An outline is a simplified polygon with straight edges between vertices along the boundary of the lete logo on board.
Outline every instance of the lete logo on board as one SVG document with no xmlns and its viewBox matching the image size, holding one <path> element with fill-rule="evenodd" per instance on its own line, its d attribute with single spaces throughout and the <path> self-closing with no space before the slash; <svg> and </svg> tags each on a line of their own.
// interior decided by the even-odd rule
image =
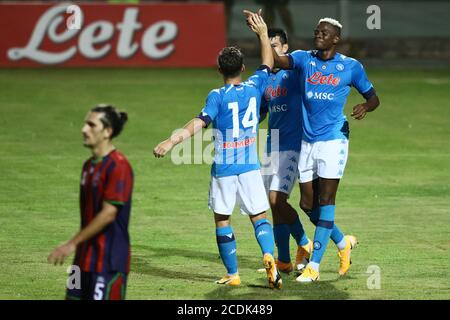
<svg viewBox="0 0 450 320">
<path fill-rule="evenodd" d="M 23 24 L 34 25 L 28 20 L 9 19 L 21 25 L 10 27 L 12 33 L 17 32 L 17 37 L 10 35 L 6 38 L 7 47 L 2 39 L 0 48 L 6 51 L 0 61 L 0 66 L 23 62 L 29 65 L 106 65 L 110 66 L 123 65 L 212 66 L 219 50 L 225 45 L 224 27 L 207 27 L 203 26 L 208 18 L 198 18 L 188 23 L 186 18 L 182 18 L 178 10 L 183 10 L 183 17 L 190 16 L 187 12 L 195 10 L 197 16 L 208 15 L 208 11 L 216 12 L 216 16 L 223 18 L 222 5 L 204 5 L 172 6 L 169 11 L 166 5 L 141 5 L 137 6 L 115 5 L 115 6 L 103 4 L 75 6 L 68 4 L 62 4 L 51 7 L 47 6 L 41 16 L 36 17 L 34 26 L 29 29 L 27 39 L 23 41 L 25 33 Z M 193 48 L 199 47 L 201 39 L 209 38 L 206 53 L 201 50 L 193 53 Z M 8 5 L 1 5 L 0 21 L 8 18 L 4 9 L 8 9 Z M 29 10 L 20 5 L 10 5 L 12 12 L 16 12 L 18 6 L 27 11 L 29 17 Z M 28 5 L 35 13 L 39 6 Z M 3 60 L 6 55 L 7 63 Z M 11 46 L 13 41 L 16 46 Z"/>
</svg>

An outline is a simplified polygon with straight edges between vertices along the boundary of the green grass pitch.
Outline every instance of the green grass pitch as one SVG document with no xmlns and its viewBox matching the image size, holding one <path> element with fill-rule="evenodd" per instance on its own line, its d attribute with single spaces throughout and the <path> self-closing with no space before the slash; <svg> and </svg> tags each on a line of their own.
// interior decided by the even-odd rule
<svg viewBox="0 0 450 320">
<path fill-rule="evenodd" d="M 308 285 L 296 284 L 294 275 L 283 276 L 284 286 L 281 291 L 269 290 L 265 276 L 256 272 L 261 266 L 261 254 L 248 219 L 235 212 L 232 219 L 238 246 L 238 259 L 242 285 L 236 288 L 222 287 L 213 283 L 226 272 L 218 255 L 212 214 L 207 207 L 209 165 L 173 165 L 169 157 L 157 160 L 152 155 L 153 146 L 198 113 L 209 90 L 223 85 L 215 70 L 93 69 L 0 70 L 0 271 L 0 299 L 63 299 L 65 291 L 66 270 L 73 257 L 63 266 L 56 267 L 46 263 L 47 256 L 54 247 L 74 234 L 79 226 L 78 193 L 81 164 L 90 154 L 82 146 L 80 129 L 87 109 L 100 102 L 109 102 L 128 110 L 130 120 L 115 145 L 129 157 L 135 172 L 135 186 L 130 230 L 132 243 L 132 265 L 127 291 L 127 299 L 450 299 L 450 70 L 388 70 L 368 68 L 368 73 L 380 96 L 381 107 L 361 121 L 350 120 L 350 157 L 337 197 L 336 222 L 344 232 L 356 235 L 361 243 L 353 254 L 353 264 L 348 275 L 339 279 L 337 249 L 330 242 L 321 267 L 321 281 Z M 381 289 L 368 289 L 369 266 L 380 267 Z M 350 114 L 351 107 L 363 100 L 353 89 L 346 106 L 346 115 Z M 313 228 L 303 213 L 299 213 L 308 235 L 313 237 Z M 296 186 L 290 201 L 298 210 L 299 192 Z M 295 245 L 291 239 L 291 258 L 295 259 Z"/>
</svg>

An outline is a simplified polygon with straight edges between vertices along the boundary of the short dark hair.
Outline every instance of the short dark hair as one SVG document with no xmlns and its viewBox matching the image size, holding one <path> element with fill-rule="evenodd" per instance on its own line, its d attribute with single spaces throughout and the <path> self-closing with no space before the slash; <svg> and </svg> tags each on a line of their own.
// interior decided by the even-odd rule
<svg viewBox="0 0 450 320">
<path fill-rule="evenodd" d="M 222 49 L 219 53 L 217 61 L 220 69 L 222 73 L 225 77 L 235 77 L 240 74 L 242 69 L 244 56 L 239 48 L 231 46 L 233 47 L 226 47 Z"/>
<path fill-rule="evenodd" d="M 128 116 L 126 112 L 121 112 L 115 107 L 111 105 L 104 104 L 100 104 L 91 109 L 91 112 L 95 112 L 104 114 L 100 120 L 103 124 L 105 128 L 112 128 L 112 132 L 111 139 L 119 135 L 128 119 Z"/>
<path fill-rule="evenodd" d="M 287 33 L 284 29 L 278 28 L 269 28 L 268 30 L 268 34 L 269 38 L 273 38 L 277 36 L 279 36 L 281 44 L 283 44 L 283 45 L 288 43 L 288 37 Z"/>
</svg>

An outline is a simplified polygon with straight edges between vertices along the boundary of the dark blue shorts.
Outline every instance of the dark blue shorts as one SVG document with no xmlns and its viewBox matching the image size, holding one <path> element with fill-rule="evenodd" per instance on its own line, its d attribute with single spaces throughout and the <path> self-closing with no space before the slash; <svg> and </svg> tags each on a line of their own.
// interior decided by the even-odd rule
<svg viewBox="0 0 450 320">
<path fill-rule="evenodd" d="M 79 288 L 67 288 L 66 297 L 67 300 L 123 300 L 125 299 L 127 275 L 121 272 L 96 273 L 92 272 L 81 272 L 81 278 L 79 284 L 80 284 Z"/>
</svg>

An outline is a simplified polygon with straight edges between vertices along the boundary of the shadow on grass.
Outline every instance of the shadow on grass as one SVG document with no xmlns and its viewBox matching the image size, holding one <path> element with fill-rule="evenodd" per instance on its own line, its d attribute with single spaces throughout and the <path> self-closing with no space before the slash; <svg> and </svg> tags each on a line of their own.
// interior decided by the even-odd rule
<svg viewBox="0 0 450 320">
<path fill-rule="evenodd" d="M 239 264 L 242 270 L 246 270 L 241 275 L 242 284 L 238 287 L 224 286 L 213 284 L 220 276 L 216 272 L 211 273 L 211 263 L 217 264 L 217 269 L 224 271 L 222 263 L 218 253 L 200 251 L 176 248 L 164 248 L 148 246 L 138 245 L 134 247 L 140 252 L 140 255 L 134 255 L 132 262 L 132 271 L 138 273 L 154 276 L 162 278 L 196 282 L 211 283 L 212 290 L 204 295 L 205 299 L 211 300 L 226 299 L 224 300 L 234 299 L 238 300 L 242 299 L 253 300 L 268 299 L 266 300 L 293 299 L 305 300 L 312 299 L 329 299 L 344 300 L 349 298 L 348 292 L 337 289 L 333 283 L 339 280 L 337 279 L 306 284 L 299 283 L 295 281 L 296 273 L 286 274 L 282 274 L 283 282 L 283 286 L 282 290 L 269 289 L 265 273 L 261 273 L 255 281 L 253 276 L 247 272 L 250 270 L 256 270 L 258 266 L 259 257 L 238 256 Z M 157 259 L 165 258 L 169 256 L 180 257 L 192 260 L 200 261 L 197 268 L 189 267 L 186 272 L 181 259 L 180 265 L 169 266 L 161 264 Z M 331 270 L 322 270 L 325 272 L 334 272 Z M 194 273 L 191 269 L 195 269 Z"/>
<path fill-rule="evenodd" d="M 209 263 L 216 263 L 222 266 L 222 262 L 219 254 L 217 250 L 214 252 L 206 252 L 197 250 L 193 250 L 181 248 L 156 247 L 143 245 L 135 245 L 133 247 L 134 251 L 145 252 L 145 256 L 150 257 L 163 258 L 172 257 L 178 257 L 185 258 L 191 260 L 196 260 L 200 263 L 201 261 Z M 238 261 L 239 265 L 250 265 L 255 264 L 255 260 L 261 259 L 259 256 L 255 256 L 255 258 L 243 255 L 238 255 Z"/>
<path fill-rule="evenodd" d="M 132 254 L 131 270 L 134 272 L 163 278 L 205 282 L 214 283 L 219 277 L 217 273 L 211 274 L 211 264 L 217 264 L 217 269 L 221 272 L 225 273 L 225 269 L 220 258 L 219 253 L 207 252 L 202 251 L 176 248 L 158 247 L 139 245 L 135 245 L 133 250 L 141 255 Z M 245 256 L 238 256 L 239 265 L 248 265 L 255 264 L 255 260 Z M 181 258 L 179 264 L 175 265 L 166 265 L 161 261 L 168 257 L 174 257 Z M 185 259 L 195 266 L 189 266 L 188 271 L 184 271 L 183 262 Z M 194 269 L 199 272 L 191 272 Z M 200 272 L 204 270 L 204 273 Z"/>
<path fill-rule="evenodd" d="M 132 272 L 134 272 L 154 276 L 169 279 L 180 279 L 194 281 L 206 282 L 213 283 L 217 278 L 209 274 L 205 271 L 205 273 L 183 272 L 181 266 L 176 268 L 172 268 L 165 266 L 158 266 L 157 264 L 151 263 L 151 260 L 140 257 L 134 257 L 132 261 Z"/>
<path fill-rule="evenodd" d="M 241 278 L 242 282 L 239 287 L 219 286 L 205 295 L 205 299 L 212 300 L 272 300 L 346 300 L 351 296 L 346 292 L 338 289 L 332 284 L 338 280 L 334 280 L 314 282 L 305 284 L 296 282 L 294 275 L 283 275 L 283 286 L 281 290 L 277 290 L 269 288 L 265 277 L 259 280 L 260 284 L 246 284 L 244 279 Z"/>
</svg>

